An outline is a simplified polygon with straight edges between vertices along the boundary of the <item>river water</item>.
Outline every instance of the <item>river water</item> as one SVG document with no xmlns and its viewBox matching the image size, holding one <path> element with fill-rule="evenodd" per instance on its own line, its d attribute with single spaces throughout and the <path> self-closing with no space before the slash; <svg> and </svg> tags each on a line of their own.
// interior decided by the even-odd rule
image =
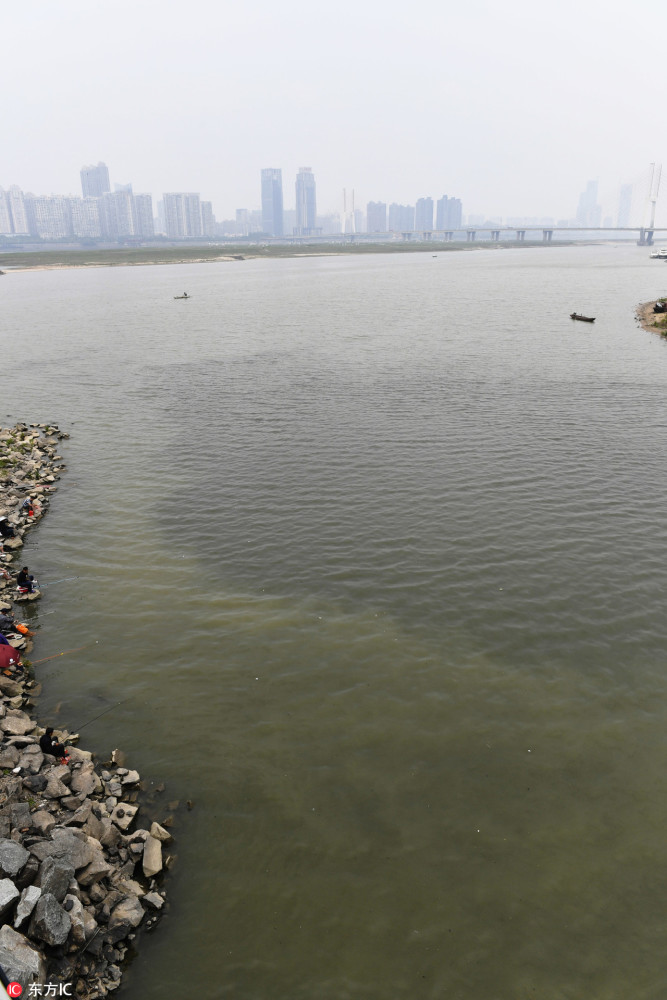
<svg viewBox="0 0 667 1000">
<path fill-rule="evenodd" d="M 45 586 L 35 660 L 77 646 L 89 647 L 40 666 L 42 719 L 76 728 L 112 708 L 85 730 L 83 744 L 105 757 L 117 746 L 152 784 L 166 782 L 165 801 L 179 800 L 169 912 L 156 933 L 146 936 L 117 996 L 129 1000 L 162 1000 L 165 996 L 265 1000 L 502 1000 L 663 998 L 667 987 L 667 685 L 665 655 L 667 632 L 667 342 L 636 327 L 634 306 L 665 292 L 665 269 L 642 248 L 607 246 L 342 257 L 12 273 L 1 279 L 3 378 L 0 423 L 55 421 L 72 434 L 62 449 L 68 468 L 48 516 L 30 536 L 24 559 Z M 574 309 L 598 317 L 593 327 L 569 320 Z"/>
</svg>

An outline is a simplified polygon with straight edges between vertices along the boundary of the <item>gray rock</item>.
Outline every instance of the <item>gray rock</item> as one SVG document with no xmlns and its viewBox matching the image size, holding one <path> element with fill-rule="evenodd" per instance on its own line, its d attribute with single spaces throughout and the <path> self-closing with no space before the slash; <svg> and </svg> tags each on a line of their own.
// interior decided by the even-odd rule
<svg viewBox="0 0 667 1000">
<path fill-rule="evenodd" d="M 48 778 L 46 786 L 43 791 L 44 797 L 52 799 L 60 798 L 68 796 L 70 793 L 69 789 L 54 775 L 52 773 Z"/>
<path fill-rule="evenodd" d="M 25 801 L 11 804 L 10 814 L 11 818 L 11 824 L 13 828 L 22 831 L 30 829 L 32 825 L 32 817 L 29 804 Z"/>
<path fill-rule="evenodd" d="M 46 979 L 46 964 L 44 958 L 28 939 L 14 930 L 9 925 L 5 925 L 0 928 L 0 964 L 9 980 L 18 982 L 26 993 L 32 983 L 44 983 Z"/>
<path fill-rule="evenodd" d="M 53 895 L 58 902 L 62 902 L 68 890 L 70 882 L 74 875 L 74 867 L 65 859 L 51 856 L 46 858 L 40 866 L 37 885 L 41 888 L 43 894 L 49 893 Z"/>
<path fill-rule="evenodd" d="M 41 895 L 35 907 L 30 924 L 29 935 L 51 946 L 58 946 L 64 944 L 69 934 L 71 927 L 71 921 L 70 917 L 59 904 L 53 895 L 47 893 Z"/>
<path fill-rule="evenodd" d="M 47 776 L 43 774 L 39 774 L 37 775 L 28 775 L 23 780 L 23 786 L 34 792 L 41 793 L 46 789 L 48 782 Z"/>
<path fill-rule="evenodd" d="M 128 830 L 138 810 L 137 806 L 122 802 L 115 807 L 111 816 L 112 821 L 123 831 Z"/>
<path fill-rule="evenodd" d="M 150 835 L 164 844 L 170 843 L 173 839 L 172 835 L 166 829 L 156 822 L 153 822 L 150 829 Z"/>
<path fill-rule="evenodd" d="M 75 871 L 85 867 L 92 861 L 95 856 L 94 848 L 89 844 L 88 839 L 80 830 L 56 828 L 52 832 L 52 840 L 36 844 L 31 847 L 31 852 L 41 861 L 50 856 L 63 858 L 71 864 Z"/>
<path fill-rule="evenodd" d="M 15 710 L 11 710 L 0 722 L 0 728 L 6 733 L 14 735 L 24 735 L 35 728 L 35 724 L 25 713 Z"/>
<path fill-rule="evenodd" d="M 14 877 L 19 873 L 26 863 L 29 857 L 29 852 L 24 849 L 21 845 L 12 840 L 4 839 L 0 841 L 0 874 L 4 876 Z"/>
<path fill-rule="evenodd" d="M 19 899 L 20 893 L 12 881 L 8 878 L 0 879 L 0 918 L 4 918 L 5 914 L 11 909 L 15 902 Z"/>
<path fill-rule="evenodd" d="M 101 880 L 111 874 L 114 870 L 112 866 L 105 862 L 103 855 L 100 852 L 89 865 L 84 868 L 77 876 L 77 880 L 81 886 L 88 886 Z"/>
<path fill-rule="evenodd" d="M 45 810 L 39 810 L 31 815 L 33 827 L 43 836 L 47 836 L 49 834 L 56 824 L 56 820 L 51 813 Z"/>
<path fill-rule="evenodd" d="M 44 756 L 38 745 L 32 745 L 25 747 L 21 754 L 19 762 L 21 767 L 32 774 L 37 774 L 42 766 L 44 760 Z"/>
<path fill-rule="evenodd" d="M 92 802 L 88 799 L 84 799 L 82 804 L 77 798 L 77 802 L 80 803 L 74 812 L 72 816 L 68 821 L 68 825 L 85 824 L 91 815 L 92 809 Z"/>
<path fill-rule="evenodd" d="M 154 910 L 161 910 L 164 904 L 164 899 L 156 892 L 151 892 L 143 896 L 142 901 L 144 905 Z"/>
<path fill-rule="evenodd" d="M 26 921 L 31 914 L 41 894 L 41 889 L 36 886 L 32 885 L 25 888 L 22 892 L 17 906 L 14 924 L 14 928 L 18 930 Z"/>
<path fill-rule="evenodd" d="M 112 942 L 117 942 L 127 937 L 140 923 L 144 915 L 143 907 L 136 897 L 132 896 L 124 899 L 116 906 L 111 914 L 108 925 L 108 934 Z"/>
<path fill-rule="evenodd" d="M 135 770 L 129 770 L 122 778 L 122 786 L 128 785 L 135 784 L 139 783 L 140 779 L 139 773 Z"/>
<path fill-rule="evenodd" d="M 71 784 L 72 792 L 87 796 L 95 793 L 102 788 L 102 784 L 99 778 L 93 769 L 92 765 L 86 765 L 72 775 Z"/>
<path fill-rule="evenodd" d="M 73 943 L 80 946 L 84 944 L 86 940 L 86 924 L 85 919 L 86 915 L 82 902 L 74 895 L 66 895 L 64 902 L 64 907 L 68 913 L 72 924 L 71 930 Z"/>
<path fill-rule="evenodd" d="M 149 878 L 157 874 L 161 871 L 163 866 L 162 855 L 162 849 L 160 841 L 150 835 L 146 840 L 144 845 L 143 860 L 142 865 L 144 874 Z"/>
<path fill-rule="evenodd" d="M 0 751 L 0 768 L 13 768 L 18 765 L 20 755 L 16 747 L 9 746 Z"/>
</svg>

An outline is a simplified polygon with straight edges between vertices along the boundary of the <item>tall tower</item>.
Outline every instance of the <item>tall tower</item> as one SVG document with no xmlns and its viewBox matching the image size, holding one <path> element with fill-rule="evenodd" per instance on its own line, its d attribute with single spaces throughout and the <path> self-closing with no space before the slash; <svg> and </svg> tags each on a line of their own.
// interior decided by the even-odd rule
<svg viewBox="0 0 667 1000">
<path fill-rule="evenodd" d="M 433 200 L 429 197 L 418 199 L 416 204 L 415 223 L 415 229 L 420 232 L 431 231 L 433 228 Z"/>
<path fill-rule="evenodd" d="M 310 167 L 301 167 L 297 175 L 296 182 L 296 234 L 306 236 L 315 234 L 316 224 L 316 186 L 314 176 Z"/>
<path fill-rule="evenodd" d="M 83 197 L 100 197 L 110 191 L 109 173 L 106 164 L 100 161 L 97 165 L 83 166 L 80 172 Z"/>
<path fill-rule="evenodd" d="M 355 207 L 354 202 L 354 189 L 351 190 L 351 194 L 348 194 L 347 189 L 343 189 L 343 207 L 341 233 L 356 233 Z"/>
<path fill-rule="evenodd" d="M 262 228 L 264 232 L 274 236 L 283 236 L 283 205 L 282 174 L 281 169 L 273 168 L 266 168 L 261 170 L 261 193 L 262 215 Z"/>
</svg>

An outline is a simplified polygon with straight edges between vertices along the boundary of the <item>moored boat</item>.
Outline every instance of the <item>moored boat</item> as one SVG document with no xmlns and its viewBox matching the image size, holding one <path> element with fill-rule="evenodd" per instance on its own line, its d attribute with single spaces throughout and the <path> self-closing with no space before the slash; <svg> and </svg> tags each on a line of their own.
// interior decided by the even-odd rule
<svg viewBox="0 0 667 1000">
<path fill-rule="evenodd" d="M 586 322 L 591 323 L 595 322 L 595 317 L 587 317 L 583 315 L 574 312 L 569 315 L 572 320 L 577 320 Z"/>
</svg>

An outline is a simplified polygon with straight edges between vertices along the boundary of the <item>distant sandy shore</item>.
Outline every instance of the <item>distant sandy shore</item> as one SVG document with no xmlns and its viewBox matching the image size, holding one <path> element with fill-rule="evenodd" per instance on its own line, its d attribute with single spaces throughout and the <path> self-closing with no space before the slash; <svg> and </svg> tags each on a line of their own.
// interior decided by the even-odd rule
<svg viewBox="0 0 667 1000">
<path fill-rule="evenodd" d="M 73 268 L 88 268 L 199 263 L 231 263 L 248 260 L 355 255 L 410 253 L 430 253 L 433 257 L 444 253 L 543 247 L 548 246 L 543 243 L 497 243 L 491 244 L 462 242 L 452 243 L 413 243 L 397 241 L 383 244 L 324 244 L 319 247 L 248 246 L 236 253 L 221 252 L 220 248 L 193 248 L 189 251 L 173 247 L 139 247 L 116 249 L 97 249 L 0 252 L 0 270 L 6 273 L 33 270 L 61 270 Z M 557 246 L 570 246 L 571 243 L 559 242 Z"/>
<path fill-rule="evenodd" d="M 637 308 L 636 316 L 639 323 L 643 328 L 651 332 L 657 332 L 663 335 L 667 335 L 667 313 L 660 313 L 656 314 L 653 310 L 657 300 L 646 303 L 640 304 Z"/>
</svg>

